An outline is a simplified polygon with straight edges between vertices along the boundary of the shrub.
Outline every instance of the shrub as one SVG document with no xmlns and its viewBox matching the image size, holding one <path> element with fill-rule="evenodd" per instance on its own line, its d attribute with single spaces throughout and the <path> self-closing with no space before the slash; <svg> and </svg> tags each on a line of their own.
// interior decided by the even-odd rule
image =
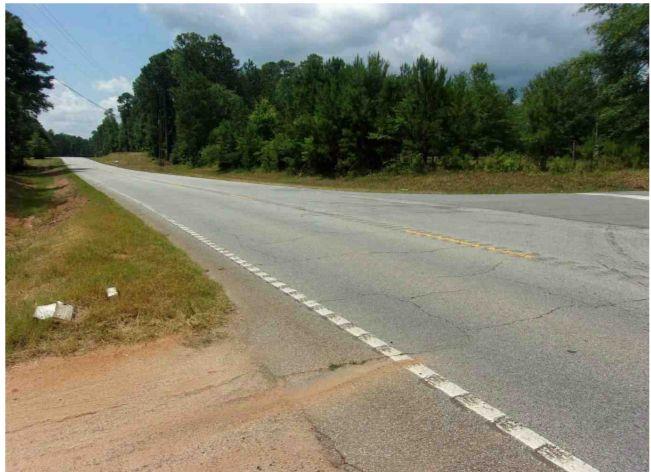
<svg viewBox="0 0 651 472">
<path fill-rule="evenodd" d="M 214 128 L 210 133 L 208 139 L 209 145 L 202 150 L 201 164 L 206 165 L 219 164 L 219 168 L 223 170 L 228 170 L 240 166 L 241 162 L 241 155 L 237 145 L 237 140 L 236 125 L 229 120 L 223 120 L 218 127 Z M 203 157 L 203 150 L 210 148 Z"/>
<path fill-rule="evenodd" d="M 255 132 L 252 126 L 248 125 L 244 129 L 243 133 L 237 137 L 237 142 L 235 151 L 238 155 L 240 160 L 237 167 L 241 167 L 245 169 L 251 169 L 259 165 L 259 152 L 262 146 L 262 140 Z"/>
<path fill-rule="evenodd" d="M 622 150 L 622 160 L 624 165 L 629 167 L 636 168 L 648 167 L 648 155 L 642 152 L 642 149 L 637 145 L 633 144 L 625 147 Z"/>
<path fill-rule="evenodd" d="M 443 168 L 447 170 L 470 170 L 474 168 L 476 164 L 475 160 L 468 154 L 463 154 L 456 148 L 448 155 L 441 158 L 440 162 Z"/>
<path fill-rule="evenodd" d="M 241 161 L 239 152 L 225 150 L 223 146 L 219 144 L 210 144 L 201 149 L 198 164 L 201 166 L 218 165 L 219 170 L 230 170 L 239 167 Z"/>
<path fill-rule="evenodd" d="M 514 152 L 504 153 L 498 150 L 491 155 L 478 159 L 477 168 L 491 172 L 507 172 L 530 171 L 534 169 L 535 165 L 526 157 Z"/>
<path fill-rule="evenodd" d="M 580 159 L 575 162 L 574 168 L 575 172 L 583 173 L 590 172 L 594 171 L 595 167 L 595 165 L 594 160 L 590 159 Z"/>
<path fill-rule="evenodd" d="M 286 135 L 282 133 L 278 133 L 274 138 L 263 143 L 259 153 L 259 158 L 262 169 L 269 171 L 276 170 L 282 170 L 286 167 L 288 162 L 297 151 L 295 143 Z"/>
<path fill-rule="evenodd" d="M 611 141 L 600 141 L 597 146 L 594 137 L 590 137 L 581 145 L 577 147 L 577 154 L 581 157 L 590 160 L 590 163 L 580 164 L 584 167 L 590 167 L 591 170 L 615 170 L 625 168 L 642 168 L 648 166 L 648 154 L 644 152 L 639 146 L 634 144 L 625 146 Z"/>
<path fill-rule="evenodd" d="M 575 169 L 575 164 L 571 157 L 567 156 L 560 157 L 554 157 L 548 161 L 548 169 L 551 173 L 558 174 L 562 174 L 571 172 Z"/>
<path fill-rule="evenodd" d="M 425 172 L 426 167 L 421 153 L 407 150 L 403 150 L 400 154 L 398 158 L 387 164 L 386 171 L 392 173 L 402 174 L 407 173 L 421 174 Z"/>
<path fill-rule="evenodd" d="M 221 146 L 216 144 L 210 144 L 201 149 L 200 154 L 199 165 L 204 166 L 215 164 L 219 162 L 222 155 L 221 150 Z"/>
</svg>

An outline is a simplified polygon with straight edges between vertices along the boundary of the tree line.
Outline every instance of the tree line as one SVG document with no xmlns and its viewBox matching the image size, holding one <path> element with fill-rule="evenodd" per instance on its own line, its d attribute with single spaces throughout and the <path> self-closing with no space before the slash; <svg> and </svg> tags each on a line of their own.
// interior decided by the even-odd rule
<svg viewBox="0 0 651 472">
<path fill-rule="evenodd" d="M 477 63 L 465 72 L 452 74 L 435 59 L 422 56 L 394 73 L 379 53 L 348 62 L 336 57 L 326 59 L 314 53 L 298 64 L 284 60 L 256 65 L 250 60 L 241 65 L 218 35 L 202 36 L 193 32 L 178 35 L 171 48 L 151 57 L 133 84 L 133 93 L 124 93 L 118 98 L 117 115 L 110 109 L 85 145 L 75 142 L 87 154 L 102 155 L 115 151 L 146 151 L 161 163 L 181 163 L 193 166 L 217 166 L 222 170 L 255 168 L 332 176 L 385 170 L 418 172 L 439 169 L 521 170 L 532 163 L 541 169 L 597 165 L 644 166 L 648 164 L 648 5 L 629 4 L 584 6 L 583 10 L 596 13 L 599 20 L 591 27 L 597 41 L 597 48 L 548 69 L 534 77 L 522 91 L 500 89 L 487 64 Z M 70 139 L 58 138 L 61 145 L 73 145 Z"/>
</svg>

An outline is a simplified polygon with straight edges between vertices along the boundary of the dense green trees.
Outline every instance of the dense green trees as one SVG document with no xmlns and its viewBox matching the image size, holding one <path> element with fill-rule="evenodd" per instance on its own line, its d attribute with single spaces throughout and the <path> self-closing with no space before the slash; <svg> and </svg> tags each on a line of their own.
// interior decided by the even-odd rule
<svg viewBox="0 0 651 472">
<path fill-rule="evenodd" d="M 542 169 L 557 168 L 558 159 L 590 165 L 647 165 L 648 153 L 648 6 L 631 4 L 611 5 L 600 4 L 583 7 L 597 14 L 598 22 L 591 28 L 597 39 L 598 48 L 545 70 L 532 79 L 521 92 L 500 89 L 487 63 L 474 64 L 467 72 L 452 74 L 433 58 L 421 56 L 411 64 L 403 64 L 396 74 L 378 53 L 347 63 L 338 57 L 324 58 L 314 53 L 298 64 L 283 60 L 258 66 L 250 60 L 241 65 L 218 35 L 179 34 L 172 48 L 151 57 L 134 82 L 133 94 L 123 93 L 118 100 L 119 121 L 110 109 L 85 147 L 71 139 L 56 138 L 55 148 L 99 155 L 114 151 L 146 151 L 161 162 L 217 166 L 222 169 L 254 168 L 326 175 L 358 174 L 381 170 L 418 172 L 440 168 L 459 169 L 519 170 L 532 160 Z M 41 153 L 44 135 L 29 127 L 22 138 L 11 142 L 24 144 L 23 154 L 32 148 Z M 35 91 L 48 86 L 47 66 L 32 62 L 31 71 L 39 76 Z M 48 106 L 42 94 L 34 94 L 29 116 Z M 32 54 L 42 52 L 43 45 L 26 43 Z"/>
<path fill-rule="evenodd" d="M 145 150 L 161 161 L 170 159 L 175 133 L 174 121 L 175 111 L 172 95 L 172 89 L 176 86 L 177 82 L 172 74 L 171 65 L 171 50 L 167 50 L 151 57 L 148 64 L 143 67 L 140 74 L 134 82 L 134 102 L 133 111 L 136 117 L 131 124 L 137 145 L 129 150 Z"/>
<path fill-rule="evenodd" d="M 259 67 L 249 60 L 238 68 L 238 61 L 217 34 L 206 37 L 193 33 L 178 35 L 173 48 L 152 57 L 134 83 L 134 94 L 120 97 L 120 130 L 111 115 L 106 117 L 93 138 L 96 154 L 110 149 L 146 150 L 159 159 L 193 165 L 217 165 L 222 169 L 255 168 L 327 175 L 370 172 L 384 169 L 420 171 L 442 167 L 448 169 L 522 169 L 522 159 L 512 153 L 527 154 L 544 170 L 553 156 L 595 161 L 607 154 L 623 165 L 640 164 L 648 160 L 648 7 L 641 5 L 589 5 L 584 8 L 598 13 L 602 19 L 592 27 L 600 48 L 550 68 L 533 78 L 518 97 L 516 90 L 499 88 L 487 64 L 475 64 L 468 71 L 452 75 L 437 60 L 421 56 L 412 64 L 403 64 L 398 74 L 390 73 L 389 64 L 377 53 L 348 63 L 337 57 L 325 59 L 313 53 L 298 65 L 287 61 L 269 62 Z"/>
<path fill-rule="evenodd" d="M 124 151 L 138 148 L 140 143 L 138 131 L 135 127 L 137 124 L 134 114 L 134 103 L 133 95 L 126 92 L 119 96 L 117 101 L 118 103 L 117 107 L 120 119 L 118 142 L 119 150 Z"/>
<path fill-rule="evenodd" d="M 48 156 L 92 156 L 94 151 L 89 140 L 84 138 L 63 133 L 59 133 L 55 134 L 51 129 L 47 134 L 47 138 L 49 142 L 50 147 Z"/>
<path fill-rule="evenodd" d="M 45 96 L 44 90 L 52 88 L 52 76 L 48 75 L 51 67 L 39 61 L 36 56 L 46 53 L 44 41 L 34 42 L 27 34 L 20 19 L 6 10 L 6 21 L 5 25 L 6 35 L 6 77 L 5 81 L 6 99 L 5 111 L 6 121 L 6 142 L 5 153 L 7 170 L 13 170 L 22 166 L 23 158 L 29 156 L 34 140 L 38 141 L 42 130 L 36 119 L 38 113 L 51 107 Z M 37 148 L 41 150 L 40 144 Z"/>
<path fill-rule="evenodd" d="M 87 139 L 62 133 L 56 134 L 51 130 L 46 132 L 37 120 L 37 114 L 51 107 L 44 92 L 51 88 L 53 77 L 47 74 L 52 68 L 39 61 L 36 55 L 45 54 L 45 42 L 35 42 L 27 35 L 20 18 L 6 11 L 6 146 L 5 151 L 7 171 L 13 171 L 23 166 L 23 159 L 27 157 L 41 158 L 49 156 L 91 156 L 95 150 Z"/>
<path fill-rule="evenodd" d="M 599 52 L 596 57 L 597 66 L 600 73 L 600 88 L 599 133 L 615 142 L 635 144 L 642 149 L 648 149 L 649 125 L 648 117 L 649 85 L 649 4 L 595 4 L 586 6 L 585 9 L 599 14 L 602 19 L 590 28 L 595 33 L 599 46 Z"/>
<path fill-rule="evenodd" d="M 92 134 L 90 140 L 90 144 L 97 154 L 104 155 L 120 149 L 120 127 L 112 109 L 108 109 L 105 113 L 102 123 L 98 127 Z"/>
<path fill-rule="evenodd" d="M 522 105 L 525 116 L 526 130 L 524 138 L 528 148 L 538 159 L 541 167 L 545 169 L 548 156 L 571 155 L 575 158 L 577 145 L 594 142 L 593 138 L 599 107 L 599 91 L 595 76 L 595 57 L 591 54 L 586 54 L 578 58 L 549 69 L 535 77 L 524 90 Z"/>
</svg>

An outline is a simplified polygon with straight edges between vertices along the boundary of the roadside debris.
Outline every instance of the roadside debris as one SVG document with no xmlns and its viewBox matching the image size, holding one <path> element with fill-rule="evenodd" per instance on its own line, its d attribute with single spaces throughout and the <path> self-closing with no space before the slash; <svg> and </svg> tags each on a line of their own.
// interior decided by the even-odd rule
<svg viewBox="0 0 651 472">
<path fill-rule="evenodd" d="M 114 298 L 118 296 L 118 292 L 116 288 L 114 287 L 110 287 L 106 289 L 107 298 L 112 299 L 110 298 Z"/>
<path fill-rule="evenodd" d="M 74 317 L 74 306 L 65 304 L 60 301 L 46 305 L 37 306 L 33 316 L 38 319 L 43 320 L 51 318 L 55 318 L 67 321 L 71 321 Z"/>
</svg>

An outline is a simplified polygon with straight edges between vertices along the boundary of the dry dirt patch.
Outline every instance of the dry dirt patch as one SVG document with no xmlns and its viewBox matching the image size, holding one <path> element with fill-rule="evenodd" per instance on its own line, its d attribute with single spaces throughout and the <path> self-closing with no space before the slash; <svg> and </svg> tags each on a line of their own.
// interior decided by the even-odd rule
<svg viewBox="0 0 651 472">
<path fill-rule="evenodd" d="M 186 347 L 176 338 L 165 338 L 153 343 L 105 348 L 79 356 L 42 358 L 13 366 L 8 370 L 6 389 L 6 462 L 7 470 L 139 470 L 153 468 L 167 470 L 237 470 L 320 471 L 335 470 L 344 464 L 342 458 L 325 443 L 319 442 L 313 429 L 301 412 L 306 405 L 326 401 L 334 393 L 357 392 L 368 381 L 395 367 L 379 361 L 330 371 L 304 382 L 273 380 L 256 368 L 245 349 L 235 341 L 224 341 L 199 349 Z"/>
</svg>

